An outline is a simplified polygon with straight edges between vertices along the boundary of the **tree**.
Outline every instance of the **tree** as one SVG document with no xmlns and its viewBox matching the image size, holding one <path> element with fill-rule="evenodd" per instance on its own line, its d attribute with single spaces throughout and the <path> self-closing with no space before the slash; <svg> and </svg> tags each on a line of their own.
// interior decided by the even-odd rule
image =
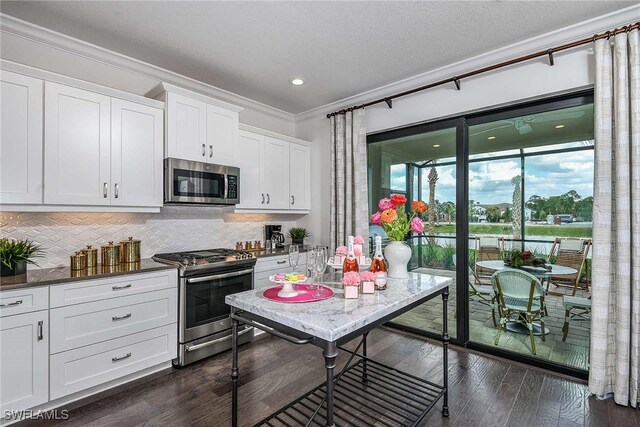
<svg viewBox="0 0 640 427">
<path fill-rule="evenodd" d="M 456 207 L 454 203 L 450 201 L 448 201 L 444 203 L 444 212 L 446 213 L 448 220 L 449 223 L 452 223 L 455 218 Z"/>
<path fill-rule="evenodd" d="M 589 196 L 577 202 L 575 207 L 576 215 L 580 220 L 585 221 L 593 221 L 593 197 Z"/>
<path fill-rule="evenodd" d="M 435 200 L 435 191 L 436 183 L 438 179 L 438 174 L 436 168 L 432 167 L 428 175 L 429 187 L 429 216 L 428 233 L 430 236 L 435 236 L 435 221 L 436 217 Z M 431 246 L 435 245 L 435 237 L 431 237 L 429 243 Z"/>
<path fill-rule="evenodd" d="M 496 223 L 500 221 L 501 212 L 498 206 L 493 205 L 486 208 L 486 213 L 487 221 L 492 223 Z"/>
<path fill-rule="evenodd" d="M 508 223 L 512 221 L 513 216 L 512 211 L 511 209 L 507 207 L 503 213 L 502 212 L 501 219 L 506 223 Z"/>
<path fill-rule="evenodd" d="M 478 221 L 478 217 L 476 213 L 475 206 L 475 201 L 473 200 L 469 200 L 468 209 L 468 221 L 471 222 L 476 222 Z"/>
<path fill-rule="evenodd" d="M 521 179 L 520 174 L 512 178 L 511 182 L 514 186 L 514 189 L 512 199 L 512 205 L 514 209 L 512 217 L 513 223 L 513 234 L 514 244 L 513 246 L 515 249 L 522 248 L 521 235 L 521 227 L 522 223 L 521 206 L 522 197 L 521 186 Z"/>
<path fill-rule="evenodd" d="M 538 195 L 532 195 L 526 203 L 527 208 L 531 209 L 532 213 L 532 219 L 536 219 L 541 220 L 546 219 L 541 217 L 541 212 L 543 212 L 546 204 L 546 199 Z"/>
</svg>

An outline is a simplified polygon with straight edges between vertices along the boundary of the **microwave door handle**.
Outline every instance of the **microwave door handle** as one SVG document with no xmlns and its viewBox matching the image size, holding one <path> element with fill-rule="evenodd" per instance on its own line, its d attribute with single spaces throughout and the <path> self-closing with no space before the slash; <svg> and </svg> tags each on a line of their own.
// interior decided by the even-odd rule
<svg viewBox="0 0 640 427">
<path fill-rule="evenodd" d="M 224 191 L 223 198 L 228 198 L 228 189 L 229 185 L 228 180 L 228 176 L 225 172 L 224 179 Z"/>
<path fill-rule="evenodd" d="M 203 282 L 206 281 L 226 278 L 235 277 L 243 275 L 252 273 L 254 269 L 246 269 L 240 271 L 215 275 L 193 278 L 187 278 L 187 284 Z"/>
</svg>

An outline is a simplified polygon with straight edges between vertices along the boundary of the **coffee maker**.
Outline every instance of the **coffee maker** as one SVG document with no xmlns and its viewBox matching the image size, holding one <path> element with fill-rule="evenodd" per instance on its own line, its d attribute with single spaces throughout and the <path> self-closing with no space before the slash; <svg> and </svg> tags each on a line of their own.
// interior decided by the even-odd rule
<svg viewBox="0 0 640 427">
<path fill-rule="evenodd" d="M 275 242 L 275 248 L 280 249 L 284 248 L 284 244 L 285 238 L 282 232 L 282 225 L 265 225 L 265 239 L 266 243 L 265 247 L 271 243 L 271 242 Z"/>
</svg>

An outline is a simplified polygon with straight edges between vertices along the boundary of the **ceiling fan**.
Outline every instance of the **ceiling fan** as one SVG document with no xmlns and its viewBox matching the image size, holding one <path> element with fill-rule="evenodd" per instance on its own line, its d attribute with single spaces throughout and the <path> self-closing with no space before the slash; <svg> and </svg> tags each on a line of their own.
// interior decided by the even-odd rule
<svg viewBox="0 0 640 427">
<path fill-rule="evenodd" d="M 497 123 L 505 123 L 500 126 L 494 127 L 476 132 L 471 134 L 473 136 L 489 132 L 494 132 L 499 129 L 514 127 L 518 133 L 518 134 L 523 135 L 530 133 L 533 131 L 531 124 L 538 124 L 548 122 L 561 122 L 567 120 L 576 119 L 584 116 L 585 112 L 583 111 L 567 111 L 569 112 L 555 113 L 547 113 L 539 115 L 533 115 L 520 117 L 512 119 L 508 119 L 502 120 Z"/>
</svg>

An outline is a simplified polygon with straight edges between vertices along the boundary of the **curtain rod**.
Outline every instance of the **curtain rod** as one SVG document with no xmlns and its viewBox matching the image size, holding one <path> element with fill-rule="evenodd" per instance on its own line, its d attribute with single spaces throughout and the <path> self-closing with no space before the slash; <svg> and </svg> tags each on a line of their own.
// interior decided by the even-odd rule
<svg viewBox="0 0 640 427">
<path fill-rule="evenodd" d="M 596 40 L 605 38 L 607 39 L 618 34 L 631 31 L 635 29 L 640 29 L 640 22 L 634 23 L 586 38 L 551 48 L 526 55 L 492 65 L 439 81 L 375 100 L 327 114 L 326 118 L 364 108 L 384 102 L 391 108 L 393 99 L 405 96 L 450 83 L 454 83 L 458 91 L 461 89 L 460 81 L 463 79 L 526 61 L 544 56 L 548 56 L 549 60 L 549 65 L 554 66 L 554 53 L 569 49 L 596 41 Z"/>
</svg>

